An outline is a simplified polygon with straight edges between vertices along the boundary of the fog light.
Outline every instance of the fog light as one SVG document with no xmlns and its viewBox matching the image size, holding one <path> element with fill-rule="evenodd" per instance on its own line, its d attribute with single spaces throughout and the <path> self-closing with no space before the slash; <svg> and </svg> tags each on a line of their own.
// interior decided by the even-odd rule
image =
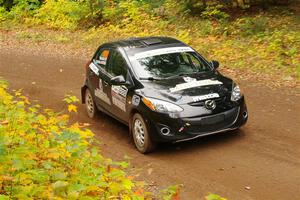
<svg viewBox="0 0 300 200">
<path fill-rule="evenodd" d="M 184 129 L 183 125 L 178 131 L 178 132 L 182 132 Z"/>
<path fill-rule="evenodd" d="M 160 133 L 161 131 L 161 134 L 166 136 L 170 134 L 170 129 L 166 127 L 162 127 L 164 128 L 161 128 Z"/>
</svg>

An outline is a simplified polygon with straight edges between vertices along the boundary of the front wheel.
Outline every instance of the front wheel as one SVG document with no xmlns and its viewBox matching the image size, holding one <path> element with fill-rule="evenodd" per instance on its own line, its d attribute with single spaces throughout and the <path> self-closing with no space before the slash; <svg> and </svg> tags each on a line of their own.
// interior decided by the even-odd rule
<svg viewBox="0 0 300 200">
<path fill-rule="evenodd" d="M 149 132 L 149 130 L 142 116 L 138 113 L 135 113 L 132 119 L 132 134 L 136 148 L 138 149 L 138 151 L 144 154 L 148 153 L 154 150 L 155 146 L 155 144 L 151 139 Z"/>
</svg>

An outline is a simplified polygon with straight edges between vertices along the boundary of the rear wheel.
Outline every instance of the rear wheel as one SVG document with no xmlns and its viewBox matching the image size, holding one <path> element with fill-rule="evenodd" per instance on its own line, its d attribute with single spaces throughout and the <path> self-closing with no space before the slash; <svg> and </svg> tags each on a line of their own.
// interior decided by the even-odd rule
<svg viewBox="0 0 300 200">
<path fill-rule="evenodd" d="M 94 118 L 96 114 L 97 110 L 96 106 L 91 93 L 89 89 L 87 88 L 85 92 L 85 101 L 86 109 L 87 113 L 90 118 Z"/>
<path fill-rule="evenodd" d="M 149 132 L 149 130 L 142 116 L 138 113 L 135 113 L 132 119 L 132 134 L 134 141 L 135 145 L 139 152 L 144 153 L 142 154 L 148 153 L 154 150 L 155 146 L 155 144 L 151 139 Z"/>
</svg>

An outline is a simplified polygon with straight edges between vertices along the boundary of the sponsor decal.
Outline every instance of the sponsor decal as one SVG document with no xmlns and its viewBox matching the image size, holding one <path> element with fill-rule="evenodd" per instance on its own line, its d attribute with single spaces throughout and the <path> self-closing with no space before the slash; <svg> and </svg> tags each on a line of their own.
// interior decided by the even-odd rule
<svg viewBox="0 0 300 200">
<path fill-rule="evenodd" d="M 133 56 L 135 59 L 139 59 L 149 57 L 160 55 L 172 53 L 176 53 L 189 52 L 194 52 L 194 50 L 192 48 L 188 47 L 168 47 L 170 48 L 166 48 L 151 50 L 138 53 Z"/>
<path fill-rule="evenodd" d="M 91 62 L 89 66 L 90 69 L 97 75 L 99 75 L 99 70 L 97 66 L 92 62 Z"/>
<path fill-rule="evenodd" d="M 132 100 L 132 104 L 136 106 L 138 106 L 140 102 L 140 97 L 136 95 L 133 95 Z"/>
<path fill-rule="evenodd" d="M 205 100 L 209 99 L 216 98 L 220 97 L 218 93 L 210 93 L 212 94 L 203 95 L 195 97 L 193 97 L 193 101 L 196 102 Z"/>
<path fill-rule="evenodd" d="M 217 80 L 206 79 L 206 80 L 193 81 L 191 82 L 179 84 L 174 87 L 175 88 L 170 88 L 171 93 L 172 92 L 175 92 L 191 88 L 199 87 L 203 86 L 214 85 L 222 85 L 223 83 Z"/>
<path fill-rule="evenodd" d="M 106 65 L 106 61 L 101 60 L 100 59 L 99 64 L 104 65 Z"/>
<path fill-rule="evenodd" d="M 192 82 L 197 80 L 195 78 L 187 77 L 183 77 L 184 81 L 187 82 Z"/>
<path fill-rule="evenodd" d="M 103 88 L 102 79 L 99 79 L 99 88 L 96 88 L 95 91 L 95 96 L 97 97 L 106 103 L 110 105 L 111 105 L 111 102 L 107 95 L 103 90 Z"/>
<path fill-rule="evenodd" d="M 128 89 L 124 86 L 118 86 L 112 85 L 111 89 L 112 99 L 113 104 L 123 111 L 126 112 L 126 100 Z"/>
</svg>

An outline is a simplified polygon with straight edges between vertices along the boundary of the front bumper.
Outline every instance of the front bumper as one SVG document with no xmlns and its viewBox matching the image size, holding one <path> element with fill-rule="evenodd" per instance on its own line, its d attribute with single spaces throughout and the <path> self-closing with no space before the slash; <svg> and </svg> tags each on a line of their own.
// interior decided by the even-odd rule
<svg viewBox="0 0 300 200">
<path fill-rule="evenodd" d="M 167 114 L 161 114 L 153 112 L 146 116 L 146 120 L 149 126 L 151 134 L 153 140 L 157 142 L 177 142 L 189 140 L 205 136 L 219 133 L 237 129 L 246 123 L 248 119 L 248 113 L 244 98 L 242 98 L 235 107 L 225 111 L 210 115 L 206 115 L 198 117 L 196 116 L 190 117 L 172 118 Z"/>
</svg>

